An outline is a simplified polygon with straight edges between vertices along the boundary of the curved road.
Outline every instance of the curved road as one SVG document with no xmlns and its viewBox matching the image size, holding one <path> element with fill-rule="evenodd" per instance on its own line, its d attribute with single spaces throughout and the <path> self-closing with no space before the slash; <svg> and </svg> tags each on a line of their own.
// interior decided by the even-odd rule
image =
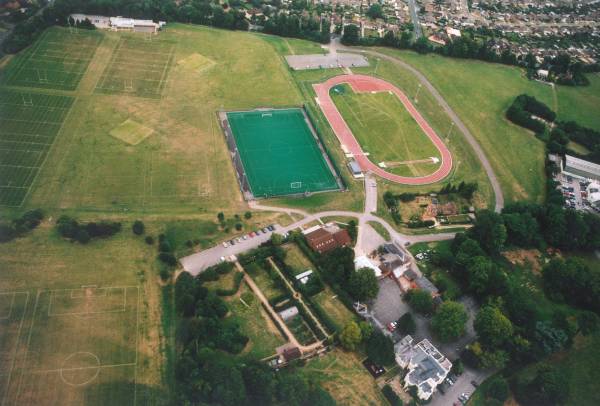
<svg viewBox="0 0 600 406">
<path fill-rule="evenodd" d="M 358 53 L 371 55 L 391 62 L 413 73 L 418 79 L 431 93 L 442 108 L 455 124 L 458 129 L 462 132 L 467 141 L 473 149 L 476 155 L 482 164 L 492 186 L 495 197 L 495 211 L 500 212 L 504 206 L 504 197 L 498 180 L 488 159 L 478 143 L 472 134 L 436 89 L 421 72 L 409 64 L 399 59 L 376 51 L 368 50 L 360 50 L 354 49 L 344 46 L 339 42 L 339 38 L 334 38 L 330 46 L 337 50 L 342 50 L 348 52 Z"/>
<path fill-rule="evenodd" d="M 396 183 L 411 185 L 422 185 L 434 183 L 442 180 L 449 174 L 452 168 L 452 157 L 447 147 L 402 91 L 390 83 L 377 77 L 355 74 L 350 75 L 340 75 L 329 79 L 322 83 L 313 85 L 321 109 L 341 144 L 345 146 L 358 162 L 364 171 L 373 173 L 383 178 Z M 342 83 L 349 84 L 356 93 L 377 92 L 389 91 L 394 93 L 422 130 L 429 138 L 440 153 L 442 162 L 439 168 L 431 174 L 419 177 L 409 177 L 392 174 L 377 166 L 366 156 L 351 130 L 335 105 L 329 93 L 331 88 Z"/>
</svg>

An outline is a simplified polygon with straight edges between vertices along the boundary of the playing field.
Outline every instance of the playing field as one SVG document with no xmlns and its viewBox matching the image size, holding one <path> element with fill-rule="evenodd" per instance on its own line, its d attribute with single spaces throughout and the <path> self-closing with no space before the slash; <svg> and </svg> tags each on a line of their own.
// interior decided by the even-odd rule
<svg viewBox="0 0 600 406">
<path fill-rule="evenodd" d="M 19 55 L 15 66 L 3 80 L 10 85 L 65 90 L 75 90 L 86 71 L 89 63 L 102 39 L 102 34 L 94 31 L 80 30 L 48 29 L 38 41 L 29 49 Z"/>
<path fill-rule="evenodd" d="M 50 403 L 73 404 L 106 404 L 116 400 L 123 404 L 135 404 L 138 330 L 138 287 L 100 287 L 91 286 L 81 288 L 38 291 L 37 296 L 26 292 L 5 292 L 0 295 L 0 322 L 7 327 L 0 332 L 0 340 L 4 364 L 0 378 L 0 398 L 3 404 L 46 404 Z M 30 319 L 24 324 L 25 314 L 30 314 Z"/>
<path fill-rule="evenodd" d="M 266 110 L 227 113 L 227 117 L 251 192 L 256 197 L 265 197 L 340 189 L 339 185 L 320 145 L 310 128 L 305 115 L 301 109 Z"/>
<path fill-rule="evenodd" d="M 96 87 L 97 92 L 109 94 L 130 94 L 142 97 L 160 98 L 174 57 L 174 43 L 149 37 L 145 40 L 138 37 L 122 37 L 113 53 L 110 61 Z"/>
<path fill-rule="evenodd" d="M 433 172 L 439 167 L 440 162 L 434 162 L 429 158 L 433 157 L 440 159 L 440 153 L 431 141 L 395 95 L 386 92 L 372 93 L 356 93 L 346 84 L 333 87 L 330 92 L 333 101 L 362 147 L 364 151 L 369 153 L 370 160 L 375 163 L 385 162 L 389 172 L 405 176 L 423 176 Z"/>
<path fill-rule="evenodd" d="M 13 206 L 20 206 L 27 194 L 49 151 L 73 102 L 73 98 L 68 96 L 57 96 L 31 93 L 18 91 L 2 90 L 0 94 L 0 205 Z"/>
</svg>

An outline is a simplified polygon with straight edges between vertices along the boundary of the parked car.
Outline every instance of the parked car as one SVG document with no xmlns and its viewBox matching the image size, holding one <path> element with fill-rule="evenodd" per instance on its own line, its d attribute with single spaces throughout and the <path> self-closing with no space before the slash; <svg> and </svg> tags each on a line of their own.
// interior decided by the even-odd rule
<svg viewBox="0 0 600 406">
<path fill-rule="evenodd" d="M 263 228 L 262 231 L 262 232 L 266 234 L 269 230 L 267 228 Z"/>
<path fill-rule="evenodd" d="M 242 238 L 245 240 L 249 239 L 248 238 L 248 235 L 244 235 Z"/>
<path fill-rule="evenodd" d="M 274 231 L 275 227 L 272 225 L 270 225 L 266 228 L 270 231 Z"/>
<path fill-rule="evenodd" d="M 228 248 L 229 246 L 230 245 L 226 242 L 223 242 L 222 244 L 224 248 Z"/>
<path fill-rule="evenodd" d="M 393 322 L 388 323 L 387 328 L 390 332 L 394 332 L 397 327 L 397 322 L 395 321 L 391 321 Z"/>
<path fill-rule="evenodd" d="M 235 245 L 235 241 L 233 239 L 229 241 L 230 246 L 231 245 Z"/>
<path fill-rule="evenodd" d="M 480 385 L 474 380 L 472 380 L 471 383 L 474 387 L 478 387 Z"/>
<path fill-rule="evenodd" d="M 260 230 L 256 230 L 256 235 L 260 235 L 261 233 L 261 231 Z"/>
</svg>

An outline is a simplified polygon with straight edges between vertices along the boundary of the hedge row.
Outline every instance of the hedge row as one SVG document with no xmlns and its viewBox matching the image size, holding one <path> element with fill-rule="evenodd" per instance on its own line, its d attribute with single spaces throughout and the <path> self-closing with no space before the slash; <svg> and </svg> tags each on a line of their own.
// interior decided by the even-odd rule
<svg viewBox="0 0 600 406">
<path fill-rule="evenodd" d="M 229 289 L 222 289 L 220 288 L 216 290 L 216 294 L 220 296 L 230 296 L 236 294 L 239 289 L 240 286 L 244 276 L 244 273 L 240 272 L 237 272 L 234 276 L 234 280 L 233 287 Z"/>
</svg>

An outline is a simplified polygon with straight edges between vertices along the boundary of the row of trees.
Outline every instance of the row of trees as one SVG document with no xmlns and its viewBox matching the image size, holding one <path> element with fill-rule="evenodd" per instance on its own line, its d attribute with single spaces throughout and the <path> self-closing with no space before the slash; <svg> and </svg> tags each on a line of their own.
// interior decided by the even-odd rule
<svg viewBox="0 0 600 406">
<path fill-rule="evenodd" d="M 91 222 L 83 224 L 79 223 L 76 219 L 63 215 L 56 221 L 56 228 L 59 234 L 64 238 L 84 244 L 88 243 L 92 238 L 107 238 L 115 234 L 121 230 L 121 223 L 117 222 L 102 221 L 98 222 Z"/>
<path fill-rule="evenodd" d="M 283 13 L 278 13 L 265 22 L 263 32 L 286 37 L 291 37 L 307 39 L 325 44 L 330 42 L 330 22 L 326 19 L 322 20 L 310 17 L 303 17 L 299 15 L 290 15 Z"/>
<path fill-rule="evenodd" d="M 38 227 L 44 217 L 44 212 L 40 209 L 35 209 L 24 213 L 24 214 L 17 218 L 7 222 L 0 222 L 0 243 L 7 242 L 19 237 L 32 230 Z"/>
</svg>

